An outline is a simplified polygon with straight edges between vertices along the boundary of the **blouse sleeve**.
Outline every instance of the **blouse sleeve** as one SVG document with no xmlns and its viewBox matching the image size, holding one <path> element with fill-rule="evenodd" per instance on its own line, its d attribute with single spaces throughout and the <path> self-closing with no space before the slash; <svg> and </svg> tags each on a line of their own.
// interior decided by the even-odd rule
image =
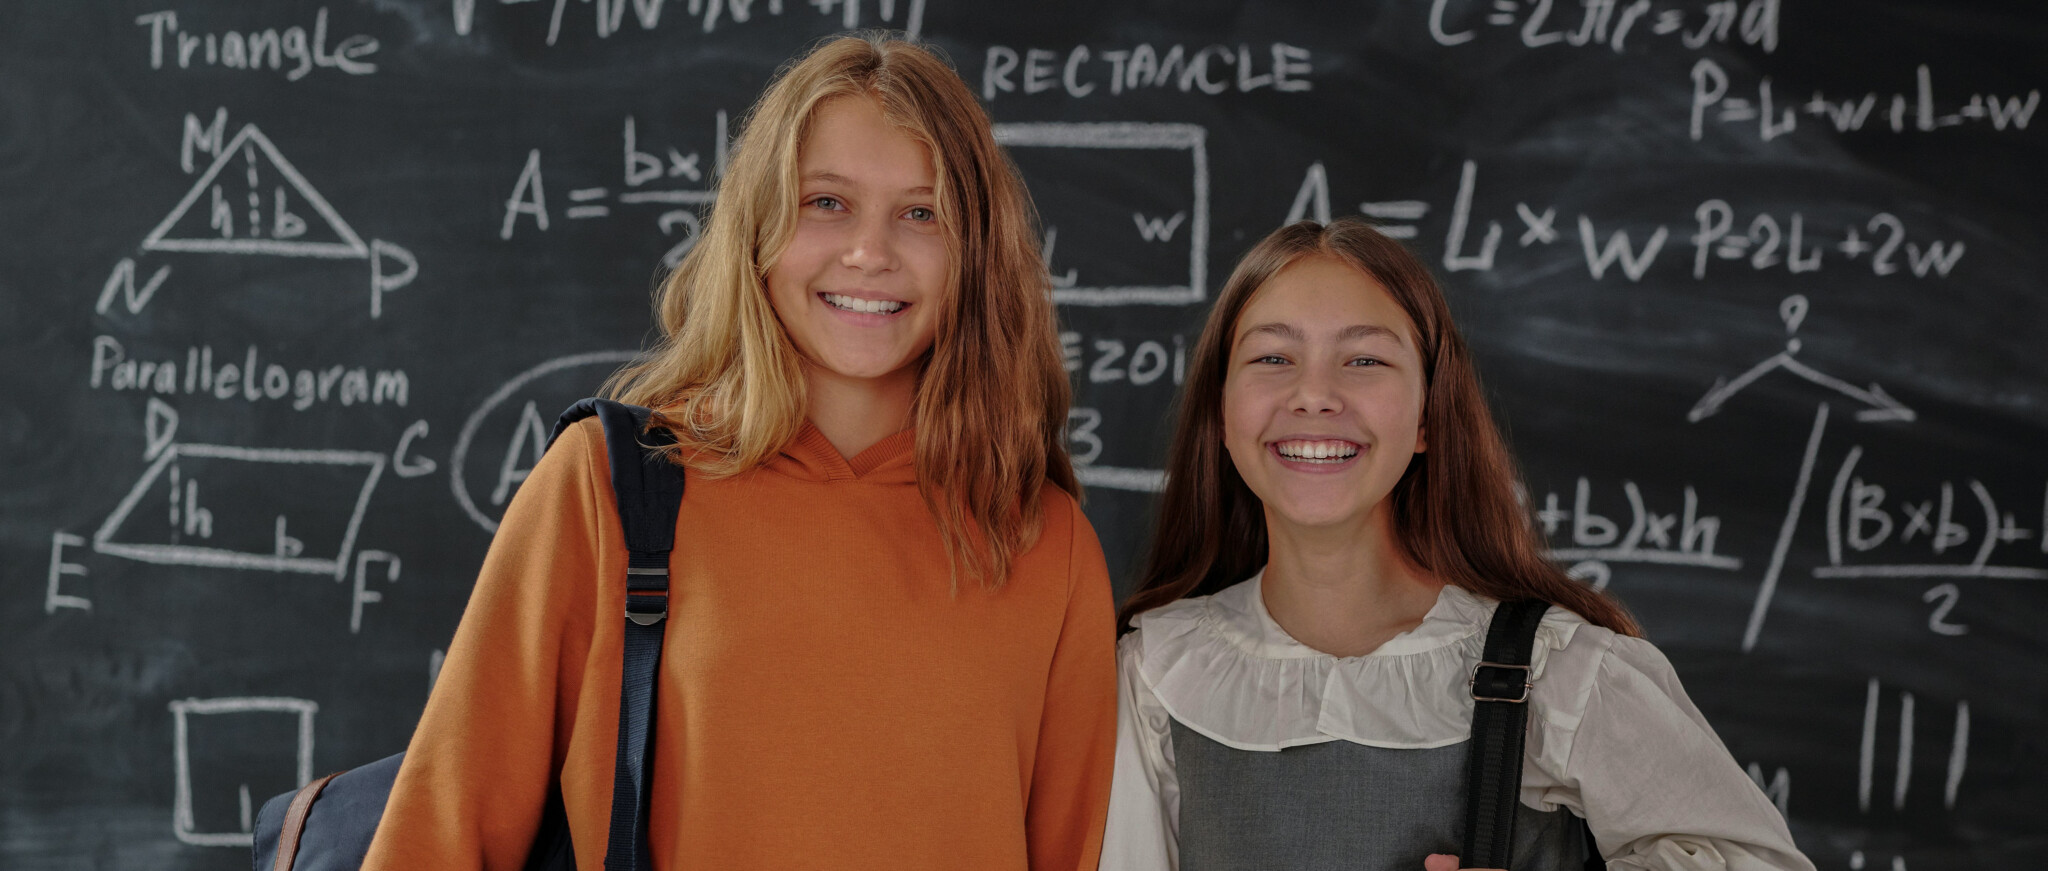
<svg viewBox="0 0 2048 871">
<path fill-rule="evenodd" d="M 1114 775 L 1112 781 L 1108 819 L 1100 867 L 1101 871 L 1175 871 L 1177 864 L 1179 792 L 1167 711 L 1140 675 L 1140 633 L 1134 632 L 1124 638 L 1118 650 L 1118 709 Z"/>
<path fill-rule="evenodd" d="M 1095 867 L 1101 843 L 1114 741 L 1114 616 L 1111 587 L 1098 540 L 1078 506 L 1066 500 L 1070 526 L 1069 585 L 1067 605 L 1051 663 L 1028 796 L 1026 819 L 1029 865 L 1035 871 L 1084 871 Z"/>
<path fill-rule="evenodd" d="M 1648 641 L 1616 636 L 1598 665 L 1561 781 L 1567 804 L 1575 796 L 1610 869 L 1790 869 L 1812 871 L 1814 865 L 1796 848 L 1780 812 L 1740 767 L 1687 696 L 1668 660 Z"/>
<path fill-rule="evenodd" d="M 594 442 L 581 426 L 569 429 L 538 463 L 512 500 L 498 529 L 403 763 L 363 869 L 475 868 L 516 870 L 523 865 L 541 817 L 553 769 L 559 762 L 556 745 L 558 713 L 572 711 L 590 638 L 601 513 L 606 511 L 593 470 L 603 465 Z"/>
</svg>

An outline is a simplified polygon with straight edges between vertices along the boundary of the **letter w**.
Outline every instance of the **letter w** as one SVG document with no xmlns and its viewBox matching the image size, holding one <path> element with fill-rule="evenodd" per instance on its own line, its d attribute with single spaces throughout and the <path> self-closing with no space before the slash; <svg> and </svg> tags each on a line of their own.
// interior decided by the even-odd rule
<svg viewBox="0 0 2048 871">
<path fill-rule="evenodd" d="M 1988 97 L 1987 102 L 1994 128 L 2003 131 L 2009 123 L 2019 129 L 2025 129 L 2039 104 L 2040 93 L 2037 89 L 2029 93 L 2024 103 L 2016 96 L 2008 98 L 2002 102 L 1995 96 Z"/>
<path fill-rule="evenodd" d="M 1956 262 L 1964 254 L 1965 244 L 1959 240 L 1952 243 L 1953 247 L 1946 247 L 1942 241 L 1932 241 L 1924 252 L 1915 244 L 1907 242 L 1907 251 L 1912 271 L 1916 277 L 1925 277 L 1931 268 L 1942 277 L 1946 277 Z"/>
<path fill-rule="evenodd" d="M 1618 260 L 1625 275 L 1632 281 L 1638 281 L 1652 263 L 1668 236 L 1667 228 L 1660 225 L 1647 241 L 1640 253 L 1632 251 L 1626 231 L 1617 231 L 1610 236 L 1604 250 L 1596 248 L 1595 229 L 1589 218 L 1581 214 L 1578 220 L 1586 261 L 1594 280 L 1602 279 L 1608 267 Z"/>
<path fill-rule="evenodd" d="M 1147 241 L 1171 241 L 1172 236 L 1186 217 L 1186 211 L 1181 211 L 1174 214 L 1170 219 L 1148 218 L 1140 213 L 1133 213 L 1133 218 L 1142 237 Z"/>
</svg>

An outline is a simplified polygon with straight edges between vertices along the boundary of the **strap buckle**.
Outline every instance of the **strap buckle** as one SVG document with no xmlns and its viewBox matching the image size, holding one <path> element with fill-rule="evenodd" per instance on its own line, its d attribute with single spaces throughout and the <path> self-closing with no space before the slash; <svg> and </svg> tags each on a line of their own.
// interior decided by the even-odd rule
<svg viewBox="0 0 2048 871">
<path fill-rule="evenodd" d="M 625 615 L 628 620 L 639 626 L 651 626 L 664 620 L 666 616 L 669 573 L 666 566 L 629 567 L 625 570 L 628 577 L 628 593 Z M 658 578 L 658 581 L 642 582 L 638 578 Z"/>
<path fill-rule="evenodd" d="M 1521 704 L 1526 703 L 1532 686 L 1530 679 L 1531 666 L 1489 662 L 1482 661 L 1474 670 L 1473 676 L 1467 683 L 1474 701 Z M 1520 692 L 1518 696 L 1495 695 L 1516 686 L 1516 678 L 1511 674 L 1486 674 L 1488 669 L 1510 672 L 1518 670 L 1522 673 L 1519 684 Z M 1483 679 L 1487 689 L 1481 690 L 1479 686 Z"/>
</svg>

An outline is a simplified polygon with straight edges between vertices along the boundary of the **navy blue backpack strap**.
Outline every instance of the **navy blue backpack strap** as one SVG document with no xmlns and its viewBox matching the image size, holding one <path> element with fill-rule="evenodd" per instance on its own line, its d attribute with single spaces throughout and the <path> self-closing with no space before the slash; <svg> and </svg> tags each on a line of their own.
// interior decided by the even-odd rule
<svg viewBox="0 0 2048 871">
<path fill-rule="evenodd" d="M 1467 801 L 1461 867 L 1511 869 L 1514 822 L 1522 772 L 1534 638 L 1538 625 L 1550 604 L 1540 601 L 1501 601 L 1492 618 L 1482 656 L 1469 684 L 1474 706 L 1467 776 Z"/>
<path fill-rule="evenodd" d="M 666 431 L 647 431 L 648 409 L 604 400 L 585 399 L 561 416 L 548 443 L 581 418 L 597 416 L 602 422 L 619 517 L 630 556 L 626 575 L 625 644 L 612 818 L 605 864 L 607 871 L 650 869 L 647 845 L 648 787 L 651 765 L 650 741 L 656 675 L 662 646 L 669 588 L 667 570 L 684 483 L 682 470 L 658 450 L 673 440 Z M 359 867 L 371 843 L 405 754 L 401 753 L 271 798 L 254 820 L 253 857 L 254 871 L 353 871 Z M 529 871 L 574 871 L 575 859 L 559 784 L 551 786 L 541 825 L 524 866 Z"/>
<path fill-rule="evenodd" d="M 597 416 L 602 424 L 617 508 L 629 554 L 626 582 L 624 657 L 611 821 L 604 871 L 638 871 L 652 867 L 647 838 L 648 796 L 652 758 L 650 741 L 657 671 L 663 644 L 669 594 L 668 566 L 684 484 L 683 470 L 658 449 L 673 441 L 665 430 L 648 431 L 649 409 L 600 399 L 582 399 L 562 415 L 555 426 L 554 437 L 584 417 Z"/>
</svg>

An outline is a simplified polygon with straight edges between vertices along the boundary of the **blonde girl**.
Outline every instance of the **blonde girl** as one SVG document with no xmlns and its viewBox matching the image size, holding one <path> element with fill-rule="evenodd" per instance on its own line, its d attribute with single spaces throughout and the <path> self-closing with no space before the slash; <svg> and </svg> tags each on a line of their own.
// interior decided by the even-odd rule
<svg viewBox="0 0 2048 871">
<path fill-rule="evenodd" d="M 1221 294 L 1195 352 L 1168 461 L 1168 482 L 1147 567 L 1122 616 L 1132 631 L 1119 643 L 1121 705 L 1115 779 L 1102 868 L 1129 871 L 1230 868 L 1448 871 L 1457 867 L 1473 700 L 1469 687 L 1498 601 L 1532 599 L 1555 603 L 1536 630 L 1527 742 L 1514 831 L 1514 869 L 1579 868 L 1594 848 L 1609 869 L 1809 869 L 1775 808 L 1730 757 L 1663 658 L 1619 605 L 1550 565 L 1515 495 L 1517 470 L 1488 413 L 1474 366 L 1437 284 L 1414 254 L 1355 218 L 1324 225 L 1304 221 L 1276 231 L 1246 254 Z M 1598 846 L 1584 843 L 1582 818 Z"/>
<path fill-rule="evenodd" d="M 649 845 L 655 868 L 1093 869 L 1106 805 L 1115 720 L 1112 603 L 1098 542 L 1075 502 L 1077 486 L 1060 436 L 1069 397 L 1028 197 L 970 92 L 952 70 L 920 46 L 876 36 L 830 40 L 780 73 L 746 122 L 703 237 L 658 293 L 665 341 L 607 385 L 612 397 L 658 409 L 686 469 L 654 723 Z M 510 505 L 400 774 L 366 868 L 519 868 L 553 785 L 558 784 L 581 868 L 604 863 L 619 701 L 624 561 L 600 434 L 589 420 L 562 435 Z"/>
</svg>

